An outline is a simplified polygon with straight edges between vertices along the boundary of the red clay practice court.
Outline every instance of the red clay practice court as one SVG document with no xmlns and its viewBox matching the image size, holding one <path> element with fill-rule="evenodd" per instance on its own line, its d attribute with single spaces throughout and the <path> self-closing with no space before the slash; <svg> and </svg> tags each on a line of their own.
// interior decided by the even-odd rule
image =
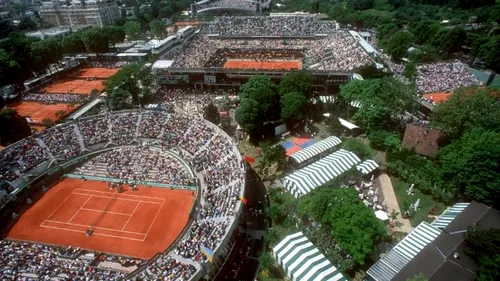
<svg viewBox="0 0 500 281">
<path fill-rule="evenodd" d="M 109 190 L 107 182 L 93 181 L 84 181 L 80 179 L 65 179 L 46 193 L 43 197 L 24 213 L 8 234 L 7 238 L 58 245 L 72 246 L 80 248 L 145 259 L 149 259 L 157 253 L 166 250 L 175 240 L 182 231 L 188 221 L 189 213 L 195 198 L 194 191 L 140 186 L 138 191 L 131 191 L 128 186 L 124 186 L 124 192 L 118 194 L 115 189 Z M 85 233 L 91 226 L 94 230 L 93 234 L 88 238 Z"/>
<path fill-rule="evenodd" d="M 246 60 L 229 60 L 225 62 L 223 67 L 229 69 L 256 69 L 279 70 L 298 70 L 302 68 L 302 62 L 298 60 L 268 60 L 264 61 Z"/>
<path fill-rule="evenodd" d="M 19 115 L 24 116 L 29 116 L 31 120 L 37 123 L 41 123 L 42 120 L 48 118 L 54 121 L 57 121 L 56 112 L 60 110 L 68 111 L 68 104 L 66 103 L 48 104 L 44 104 L 39 102 L 25 101 L 20 102 L 10 106 L 9 107 L 18 111 Z M 76 109 L 80 104 L 75 104 Z"/>
<path fill-rule="evenodd" d="M 76 76 L 82 79 L 87 78 L 91 78 L 104 79 L 108 78 L 120 70 L 122 68 L 85 68 L 80 71 Z"/>
</svg>

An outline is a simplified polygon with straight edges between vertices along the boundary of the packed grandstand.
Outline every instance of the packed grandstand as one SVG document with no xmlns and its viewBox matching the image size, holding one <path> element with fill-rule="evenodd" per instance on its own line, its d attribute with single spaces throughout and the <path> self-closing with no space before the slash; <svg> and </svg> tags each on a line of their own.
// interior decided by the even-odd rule
<svg viewBox="0 0 500 281">
<path fill-rule="evenodd" d="M 198 191 L 201 197 L 192 219 L 183 235 L 163 253 L 146 262 L 138 259 L 120 257 L 110 254 L 100 254 L 69 247 L 48 246 L 35 243 L 4 240 L 0 241 L 0 279 L 35 278 L 45 279 L 56 278 L 76 280 L 115 280 L 122 278 L 133 280 L 188 280 L 196 276 L 207 257 L 201 253 L 201 247 L 213 249 L 215 257 L 234 229 L 241 205 L 240 198 L 244 190 L 244 166 L 240 155 L 231 138 L 216 126 L 194 115 L 170 114 L 163 111 L 139 110 L 130 110 L 102 114 L 63 124 L 29 137 L 7 147 L 0 152 L 4 168 L 0 173 L 1 179 L 11 183 L 1 192 L 9 194 L 2 203 L 2 209 L 7 200 L 13 200 L 19 188 L 26 184 L 26 175 L 35 176 L 42 174 L 53 167 L 92 153 L 92 157 L 71 173 L 85 177 L 98 176 L 112 180 L 117 179 L 131 183 L 135 181 L 148 182 L 152 185 L 184 186 L 195 185 L 198 178 Z M 99 266 L 103 260 L 138 267 L 130 274 Z M 148 147 L 144 142 L 155 143 Z"/>
<path fill-rule="evenodd" d="M 179 69 L 223 68 L 226 61 L 231 60 L 263 61 L 272 60 L 300 60 L 303 69 L 308 69 L 314 71 L 349 71 L 372 62 L 372 58 L 359 45 L 356 39 L 345 30 L 339 30 L 335 21 L 321 21 L 313 16 L 299 16 L 297 17 L 219 17 L 203 28 L 203 33 L 199 34 L 178 54 L 172 56 L 173 64 L 170 68 Z"/>
</svg>

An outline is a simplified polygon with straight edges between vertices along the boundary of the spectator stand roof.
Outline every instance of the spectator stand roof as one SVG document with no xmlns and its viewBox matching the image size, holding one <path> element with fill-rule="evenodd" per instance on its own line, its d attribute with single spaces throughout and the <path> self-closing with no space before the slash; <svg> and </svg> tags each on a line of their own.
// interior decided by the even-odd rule
<svg viewBox="0 0 500 281">
<path fill-rule="evenodd" d="M 305 281 L 309 280 L 322 281 L 348 281 L 332 264 L 308 239 L 302 232 L 299 232 L 285 237 L 277 246 L 273 248 L 273 253 L 275 258 L 282 267 L 290 279 L 294 281 Z"/>
<path fill-rule="evenodd" d="M 436 239 L 441 232 L 440 230 L 426 222 L 422 222 L 382 258 L 373 265 L 367 272 L 371 279 L 377 281 L 389 281 L 391 280 L 427 245 Z"/>
<path fill-rule="evenodd" d="M 357 170 L 361 172 L 361 173 L 365 175 L 369 174 L 373 171 L 377 169 L 380 166 L 374 160 L 368 159 L 356 166 Z"/>
<path fill-rule="evenodd" d="M 445 229 L 464 209 L 468 207 L 470 203 L 457 203 L 451 207 L 445 211 L 444 211 L 442 215 L 437 218 L 436 220 L 431 223 L 434 227 L 441 229 Z"/>
<path fill-rule="evenodd" d="M 301 150 L 301 151 L 294 153 L 290 156 L 293 160 L 299 164 L 308 160 L 322 153 L 335 147 L 341 143 L 340 139 L 334 136 L 329 137 Z"/>
<path fill-rule="evenodd" d="M 175 62 L 172 60 L 158 60 L 153 64 L 152 68 L 153 70 L 156 69 L 167 69 L 171 67 L 171 65 Z"/>
<path fill-rule="evenodd" d="M 341 149 L 337 151 L 285 177 L 283 181 L 284 186 L 293 196 L 297 198 L 308 193 L 317 187 L 322 185 L 352 168 L 355 165 L 361 161 L 354 153 Z"/>
</svg>

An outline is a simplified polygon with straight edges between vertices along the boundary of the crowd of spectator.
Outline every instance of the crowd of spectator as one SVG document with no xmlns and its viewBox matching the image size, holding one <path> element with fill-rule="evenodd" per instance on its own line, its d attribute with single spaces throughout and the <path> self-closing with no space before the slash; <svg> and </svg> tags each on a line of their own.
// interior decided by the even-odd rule
<svg viewBox="0 0 500 281">
<path fill-rule="evenodd" d="M 372 62 L 370 56 L 358 45 L 356 41 L 347 31 L 340 30 L 324 37 L 299 39 L 253 38 L 242 39 L 234 38 L 211 38 L 201 35 L 194 38 L 185 49 L 175 57 L 172 68 L 204 68 L 221 67 L 227 59 L 274 60 L 297 59 L 302 60 L 304 68 L 319 71 L 349 71 Z"/>
<path fill-rule="evenodd" d="M 85 256 L 86 252 L 78 248 L 53 246 L 31 243 L 6 240 L 0 240 L 0 280 L 81 280 L 85 281 L 90 280 L 120 280 L 126 276 L 124 272 L 102 269 L 92 265 L 98 257 L 94 255 L 90 257 Z M 141 260 L 126 258 L 129 264 L 140 266 L 145 262 Z"/>
<path fill-rule="evenodd" d="M 463 63 L 457 60 L 453 61 L 447 62 L 438 62 L 427 64 L 422 64 L 417 67 L 417 74 L 416 83 L 419 94 L 420 93 L 440 92 L 451 91 L 459 87 L 477 85 L 482 84 L 472 73 L 468 71 L 467 66 Z"/>
<path fill-rule="evenodd" d="M 87 67 L 96 68 L 120 68 L 129 64 L 131 64 L 131 62 L 125 61 L 89 61 L 91 62 L 87 62 Z"/>
<path fill-rule="evenodd" d="M 175 259 L 172 255 L 177 255 L 194 263 L 203 262 L 208 258 L 202 254 L 201 248 L 205 247 L 215 251 L 221 244 L 234 221 L 240 205 L 240 198 L 244 182 L 244 168 L 241 157 L 231 138 L 214 125 L 195 115 L 170 114 L 163 111 L 145 110 L 107 113 L 64 124 L 28 138 L 8 147 L 0 152 L 1 159 L 18 165 L 8 165 L 16 169 L 10 177 L 6 171 L 2 171 L 2 179 L 8 177 L 12 180 L 48 160 L 63 157 L 67 159 L 78 156 L 90 149 L 110 143 L 130 145 L 134 139 L 156 139 L 163 146 L 154 148 L 142 147 L 123 147 L 100 154 L 88 162 L 89 168 L 97 167 L 97 163 L 104 163 L 104 171 L 110 176 L 126 180 L 146 174 L 153 180 L 182 184 L 187 180 L 192 180 L 179 160 L 158 151 L 165 148 L 174 148 L 192 167 L 200 179 L 200 206 L 186 235 L 180 239 L 171 251 L 148 263 L 136 276 L 148 280 L 147 276 L 155 276 L 164 280 L 187 280 L 198 270 L 193 266 Z M 99 270 L 82 263 L 74 262 L 69 265 L 46 257 L 56 257 L 56 254 L 46 252 L 44 246 L 29 243 L 25 244 L 7 244 L 16 245 L 11 253 L 6 245 L 3 256 L 18 255 L 18 260 L 10 258 L 5 268 L 13 268 L 2 273 L 17 276 L 22 273 L 33 273 L 51 277 L 61 272 L 71 275 L 78 281 L 80 277 L 89 280 L 101 280 L 95 274 L 103 275 L 106 280 L 114 280 L 115 276 L 122 277 L 121 273 Z M 30 267 L 20 269 L 16 261 L 29 259 L 35 260 L 34 264 L 26 263 Z"/>
<path fill-rule="evenodd" d="M 250 16 L 244 17 L 228 16 L 218 17 L 213 20 L 208 27 L 208 33 L 217 34 L 221 36 L 277 36 L 281 37 L 312 36 L 315 34 L 328 34 L 336 31 L 338 25 L 333 21 L 321 21 L 315 16 L 307 16 L 291 16 L 279 17 L 257 16 Z"/>
<path fill-rule="evenodd" d="M 142 181 L 157 182 L 169 184 L 193 185 L 193 178 L 189 173 L 180 160 L 165 152 L 158 148 L 148 147 L 124 147 L 113 150 L 109 150 L 100 154 L 93 158 L 78 169 L 80 174 L 91 174 L 111 178 L 135 181 Z"/>
<path fill-rule="evenodd" d="M 60 94 L 56 94 L 43 92 L 38 92 L 34 93 L 26 93 L 22 95 L 22 100 L 29 101 L 35 101 L 48 104 L 55 103 L 71 103 L 80 104 L 88 101 L 91 97 L 90 95 L 70 94 L 64 93 Z"/>
<path fill-rule="evenodd" d="M 205 3 L 199 4 L 196 5 L 198 10 L 202 10 L 203 9 L 219 7 L 219 8 L 223 8 L 242 9 L 250 11 L 256 11 L 257 6 L 254 4 L 257 2 L 254 2 L 246 0 L 216 0 L 214 1 L 210 1 Z"/>
</svg>

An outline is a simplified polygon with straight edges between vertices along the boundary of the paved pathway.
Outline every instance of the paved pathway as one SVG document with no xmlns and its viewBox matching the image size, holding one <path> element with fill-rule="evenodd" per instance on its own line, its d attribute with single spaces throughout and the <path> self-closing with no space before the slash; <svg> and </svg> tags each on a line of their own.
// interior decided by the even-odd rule
<svg viewBox="0 0 500 281">
<path fill-rule="evenodd" d="M 402 224 L 400 228 L 395 227 L 394 230 L 405 232 L 407 233 L 413 230 L 410 221 L 401 217 L 401 211 L 399 207 L 398 203 L 392 184 L 390 177 L 386 174 L 382 174 L 376 179 L 379 183 L 386 201 L 388 213 L 390 217 L 392 210 L 396 210 L 399 214 L 397 220 Z"/>
</svg>

